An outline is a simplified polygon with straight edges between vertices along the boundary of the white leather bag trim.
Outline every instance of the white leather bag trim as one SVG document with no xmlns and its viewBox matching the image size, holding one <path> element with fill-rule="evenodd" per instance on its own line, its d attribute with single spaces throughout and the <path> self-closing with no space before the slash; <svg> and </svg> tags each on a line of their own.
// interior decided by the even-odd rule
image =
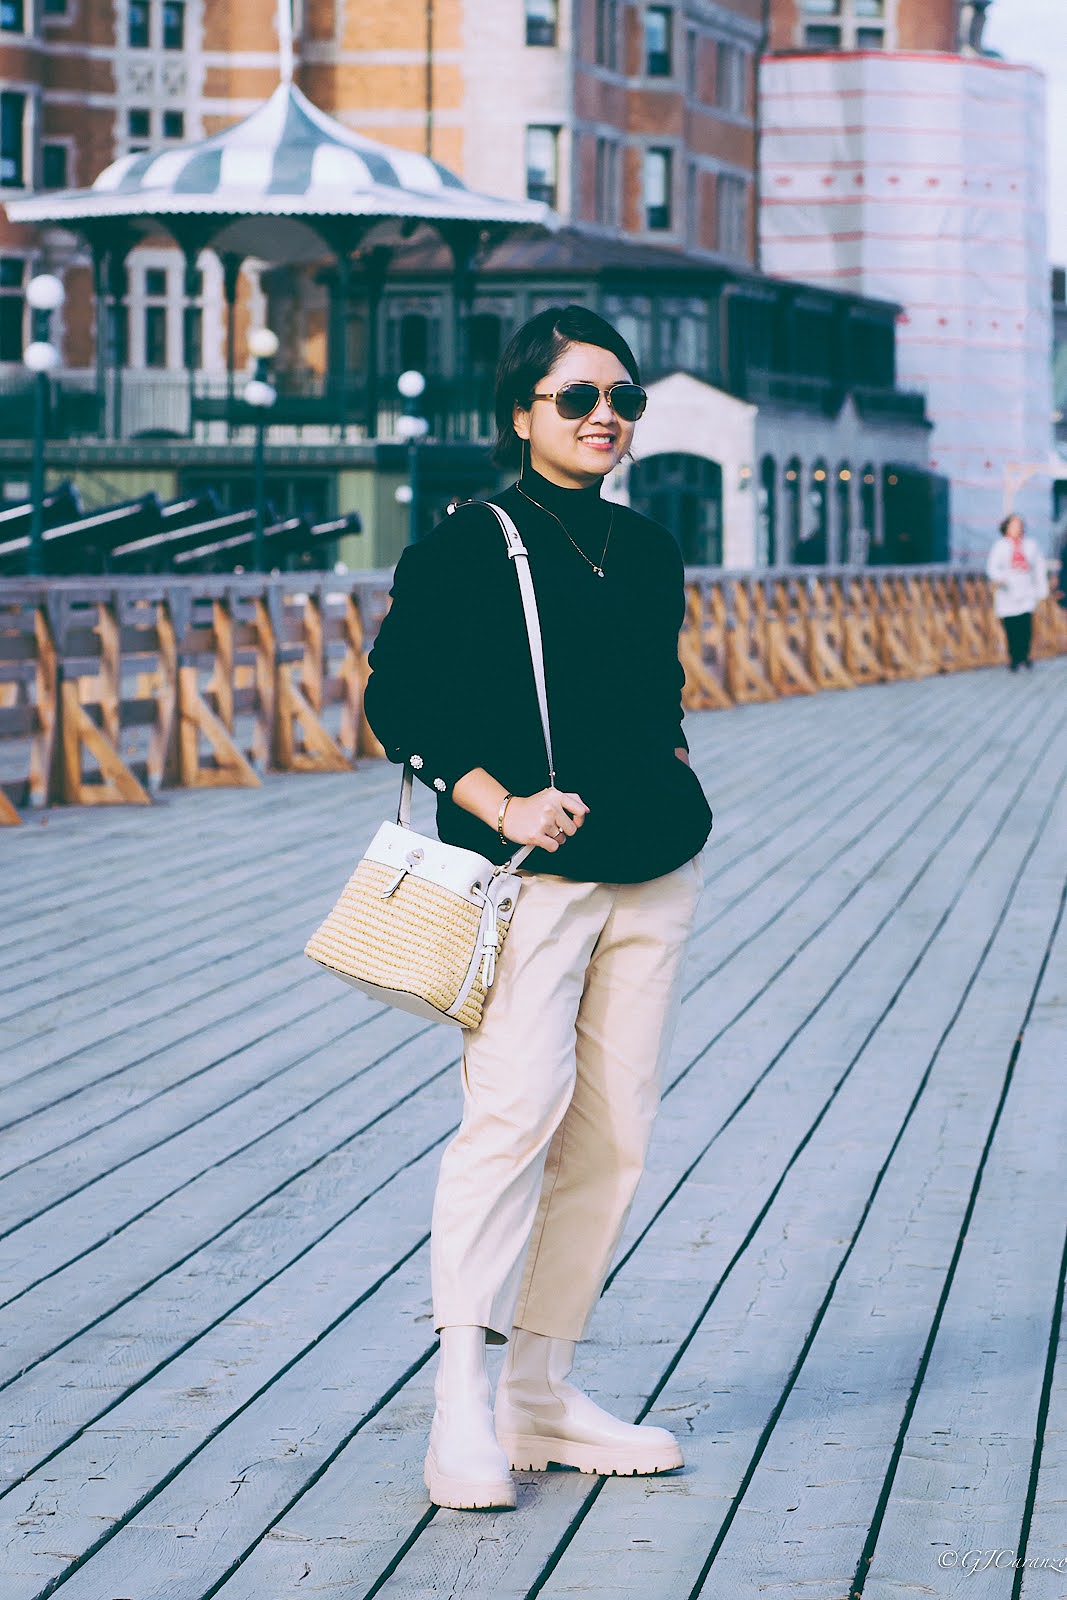
<svg viewBox="0 0 1067 1600">
<path fill-rule="evenodd" d="M 492 942 L 492 947 L 484 984 L 488 992 L 495 978 L 497 921 L 510 925 L 522 880 L 502 873 L 491 880 L 479 930 L 479 939 L 469 968 L 455 1000 L 447 1014 L 451 1016 L 462 1010 Z M 506 910 L 502 909 L 503 901 L 511 901 Z"/>
<path fill-rule="evenodd" d="M 452 1015 L 441 1011 L 423 999 L 406 992 L 352 977 L 320 963 L 324 970 L 371 998 L 423 1019 L 459 1026 L 463 1026 Z"/>
<path fill-rule="evenodd" d="M 406 865 L 412 875 L 445 888 L 480 907 L 484 904 L 485 893 L 496 869 L 492 862 L 476 853 L 440 841 L 389 821 L 381 823 L 363 858 L 398 870 Z"/>
</svg>

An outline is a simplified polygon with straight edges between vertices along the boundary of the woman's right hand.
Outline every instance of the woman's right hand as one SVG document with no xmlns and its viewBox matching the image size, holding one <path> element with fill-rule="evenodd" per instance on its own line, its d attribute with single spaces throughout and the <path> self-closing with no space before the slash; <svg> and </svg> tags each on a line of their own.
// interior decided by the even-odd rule
<svg viewBox="0 0 1067 1600">
<path fill-rule="evenodd" d="M 508 839 L 517 844 L 537 846 L 551 853 L 557 850 L 582 824 L 589 809 L 579 795 L 550 787 L 530 796 L 515 796 L 508 802 L 503 821 L 503 832 Z"/>
</svg>

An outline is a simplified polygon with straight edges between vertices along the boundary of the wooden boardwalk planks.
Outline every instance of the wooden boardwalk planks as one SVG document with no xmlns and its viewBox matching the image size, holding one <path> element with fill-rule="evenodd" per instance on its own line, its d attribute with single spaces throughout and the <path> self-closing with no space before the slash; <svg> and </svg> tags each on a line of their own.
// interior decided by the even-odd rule
<svg viewBox="0 0 1067 1600">
<path fill-rule="evenodd" d="M 568 1473 L 521 1476 L 519 1512 L 490 1517 L 428 1511 L 420 1480 L 433 1372 L 425 1239 L 438 1152 L 457 1116 L 456 1035 L 377 1008 L 301 967 L 301 937 L 396 794 L 394 768 L 177 795 L 151 810 L 62 814 L 3 836 L 0 1017 L 5 1087 L 0 1096 L 0 1595 L 5 1600 L 169 1600 L 572 1595 L 671 1600 L 761 1593 L 832 1600 L 923 1592 L 1067 1597 L 1062 1340 L 1064 891 L 1067 874 L 1067 665 L 1055 661 L 1021 681 L 985 671 L 689 717 L 689 736 L 717 816 L 683 1010 L 648 1170 L 580 1367 L 590 1388 L 623 1413 L 667 1423 L 682 1435 L 688 1468 L 672 1478 L 605 1482 Z M 967 1575 L 963 1553 L 1024 1545 L 1044 1567 Z"/>
</svg>

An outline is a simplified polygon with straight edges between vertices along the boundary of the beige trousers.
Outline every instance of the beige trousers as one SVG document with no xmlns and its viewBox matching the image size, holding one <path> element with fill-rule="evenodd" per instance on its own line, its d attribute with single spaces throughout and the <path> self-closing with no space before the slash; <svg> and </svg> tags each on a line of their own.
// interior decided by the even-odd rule
<svg viewBox="0 0 1067 1600">
<path fill-rule="evenodd" d="M 704 873 L 699 854 L 674 872 L 640 884 L 577 882 L 553 875 L 526 875 L 480 1028 L 466 1035 L 462 1070 L 464 1109 L 461 1127 L 444 1152 L 434 1205 L 431 1258 L 435 1326 L 484 1325 L 494 1341 L 507 1337 L 513 1324 L 542 1335 L 580 1340 L 610 1268 L 643 1167 L 680 1000 L 684 957 Z"/>
</svg>

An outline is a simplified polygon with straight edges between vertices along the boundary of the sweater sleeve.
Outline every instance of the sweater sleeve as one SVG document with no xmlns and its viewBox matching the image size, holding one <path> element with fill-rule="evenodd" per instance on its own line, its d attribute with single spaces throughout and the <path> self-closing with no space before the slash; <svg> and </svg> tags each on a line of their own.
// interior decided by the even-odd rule
<svg viewBox="0 0 1067 1600">
<path fill-rule="evenodd" d="M 479 763 L 471 745 L 478 714 L 465 688 L 466 639 L 454 568 L 431 542 L 405 547 L 394 572 L 390 608 L 384 617 L 369 657 L 370 674 L 363 701 L 367 718 L 391 762 L 410 761 L 416 776 L 436 793 L 450 793 L 455 783 Z"/>
</svg>

